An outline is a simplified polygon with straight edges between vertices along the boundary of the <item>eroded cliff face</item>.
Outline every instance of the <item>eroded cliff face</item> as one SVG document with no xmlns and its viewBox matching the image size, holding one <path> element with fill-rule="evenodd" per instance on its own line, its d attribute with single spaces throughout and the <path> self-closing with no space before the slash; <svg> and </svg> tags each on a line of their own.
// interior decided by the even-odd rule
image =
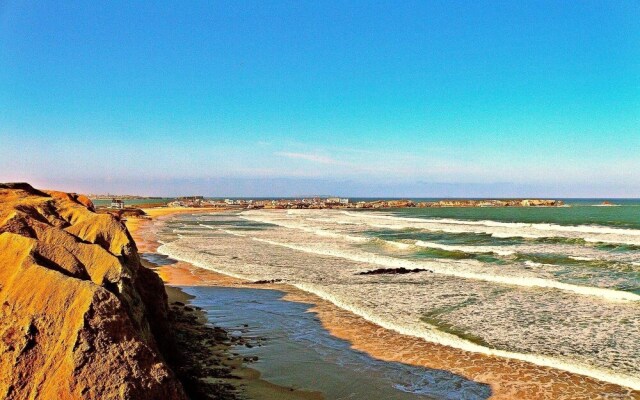
<svg viewBox="0 0 640 400">
<path fill-rule="evenodd" d="M 94 213 L 91 201 L 85 197 L 67 193 L 38 191 L 26 184 L 0 184 L 0 399 L 186 399 L 182 387 L 160 354 L 171 347 L 167 318 L 168 308 L 163 284 L 153 272 L 141 266 L 134 242 L 121 222 L 110 215 Z"/>
</svg>

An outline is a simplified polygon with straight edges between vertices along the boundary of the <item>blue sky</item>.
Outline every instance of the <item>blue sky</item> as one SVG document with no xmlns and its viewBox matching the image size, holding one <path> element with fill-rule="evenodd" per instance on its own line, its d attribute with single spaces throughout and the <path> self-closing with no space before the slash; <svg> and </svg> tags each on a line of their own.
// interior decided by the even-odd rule
<svg viewBox="0 0 640 400">
<path fill-rule="evenodd" d="M 356 196 L 604 196 L 640 196 L 640 5 L 637 1 L 529 2 L 497 1 L 337 2 L 331 1 L 101 2 L 8 1 L 0 1 L 0 181 L 25 180 L 42 187 L 84 192 L 119 192 L 168 195 L 191 193 L 226 196 L 333 194 Z"/>
</svg>

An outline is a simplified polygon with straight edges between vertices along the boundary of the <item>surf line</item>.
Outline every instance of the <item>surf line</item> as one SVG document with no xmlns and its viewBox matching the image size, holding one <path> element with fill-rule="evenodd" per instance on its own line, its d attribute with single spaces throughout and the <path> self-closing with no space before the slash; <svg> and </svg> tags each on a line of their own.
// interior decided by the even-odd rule
<svg viewBox="0 0 640 400">
<path fill-rule="evenodd" d="M 457 271 L 437 263 L 429 263 L 427 267 L 434 272 L 443 275 L 452 276 L 460 278 L 478 280 L 508 285 L 512 285 L 524 287 L 536 287 L 557 289 L 572 292 L 577 294 L 602 298 L 607 300 L 623 302 L 632 301 L 640 301 L 640 295 L 632 293 L 608 289 L 574 285 L 541 278 L 527 277 L 511 277 L 462 271 Z M 353 261 L 389 267 L 404 267 L 410 269 L 424 267 L 425 265 L 413 261 L 372 254 L 363 255 L 323 248 L 313 248 L 265 239 L 252 237 L 252 240 L 303 252 L 346 259 Z"/>
<path fill-rule="evenodd" d="M 446 219 L 429 219 L 400 217 L 388 215 L 373 215 L 364 212 L 360 213 L 344 212 L 343 215 L 349 216 L 353 220 L 369 226 L 391 229 L 399 229 L 410 228 L 453 233 L 483 233 L 502 238 L 515 237 L 538 239 L 555 237 L 573 239 L 582 239 L 588 242 L 599 243 L 597 242 L 618 244 L 640 245 L 640 230 L 634 229 L 611 228 L 602 226 L 583 225 L 573 226 L 539 223 L 506 223 L 488 220 L 479 221 Z M 386 226 L 383 221 L 387 221 Z"/>
<path fill-rule="evenodd" d="M 475 353 L 522 361 L 541 366 L 547 367 L 593 378 L 636 390 L 640 390 L 640 378 L 623 374 L 618 374 L 598 368 L 578 363 L 573 363 L 553 357 L 508 351 L 482 346 L 468 341 L 451 334 L 445 333 L 426 323 L 433 329 L 429 330 L 422 327 L 408 327 L 398 324 L 380 316 L 372 314 L 364 310 L 360 309 L 321 289 L 304 283 L 296 283 L 292 285 L 332 303 L 338 307 L 348 311 L 384 328 L 409 336 L 417 337 L 436 344 L 447 346 Z"/>
</svg>

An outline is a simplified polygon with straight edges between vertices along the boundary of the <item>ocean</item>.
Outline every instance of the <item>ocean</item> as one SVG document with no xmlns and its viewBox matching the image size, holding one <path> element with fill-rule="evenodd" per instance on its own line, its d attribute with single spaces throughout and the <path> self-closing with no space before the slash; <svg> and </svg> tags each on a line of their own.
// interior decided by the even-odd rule
<svg viewBox="0 0 640 400">
<path fill-rule="evenodd" d="M 160 253 L 201 267 L 248 280 L 278 280 L 314 294 L 383 327 L 435 343 L 471 352 L 524 361 L 595 378 L 640 390 L 640 217 L 640 200 L 613 200 L 614 206 L 600 206 L 601 200 L 567 200 L 568 207 L 550 208 L 441 208 L 374 210 L 261 210 L 177 216 L 162 225 L 158 234 L 161 242 Z M 393 269 L 409 273 L 390 274 Z"/>
</svg>

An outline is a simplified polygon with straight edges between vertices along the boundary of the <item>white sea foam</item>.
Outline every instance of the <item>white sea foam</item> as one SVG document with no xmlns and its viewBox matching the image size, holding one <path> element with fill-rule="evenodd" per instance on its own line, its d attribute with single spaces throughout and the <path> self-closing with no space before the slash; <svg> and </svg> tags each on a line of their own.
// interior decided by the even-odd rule
<svg viewBox="0 0 640 400">
<path fill-rule="evenodd" d="M 479 273 L 463 269 L 463 264 L 457 263 L 453 267 L 453 263 L 433 262 L 419 262 L 367 253 L 348 252 L 324 247 L 313 246 L 305 246 L 279 242 L 260 238 L 251 238 L 256 241 L 284 247 L 299 251 L 327 256 L 343 258 L 354 261 L 394 268 L 405 268 L 409 269 L 422 268 L 427 268 L 435 273 L 462 278 L 479 280 L 501 284 L 528 287 L 552 288 L 572 292 L 582 295 L 598 297 L 612 301 L 640 301 L 640 296 L 633 293 L 601 288 L 582 286 L 564 283 L 552 280 L 532 277 L 504 276 Z"/>
<path fill-rule="evenodd" d="M 245 212 L 241 215 L 243 219 L 260 222 L 309 233 L 318 236 L 336 239 L 338 244 L 341 239 L 355 243 L 364 243 L 371 241 L 396 248 L 403 251 L 411 251 L 410 240 L 394 241 L 395 240 L 372 239 L 362 235 L 373 227 L 384 229 L 406 229 L 403 225 L 393 226 L 388 223 L 378 224 L 377 216 L 366 224 L 348 216 L 349 212 L 315 210 L 311 212 L 307 210 L 298 210 L 294 213 L 285 213 L 258 211 Z M 577 257 L 588 257 L 594 260 L 601 260 L 609 262 L 628 263 L 634 260 L 634 255 L 630 253 L 612 252 L 590 246 L 580 246 L 574 243 L 552 243 L 530 242 L 502 246 L 451 244 L 437 241 L 415 240 L 411 242 L 418 248 L 423 247 L 453 251 L 460 251 L 471 254 L 495 254 L 508 259 L 514 254 L 556 254 Z M 624 282 L 617 279 L 613 280 L 606 278 L 607 271 L 600 268 L 584 286 L 616 287 Z M 517 269 L 501 267 L 499 271 L 495 271 L 486 264 L 484 270 L 473 271 L 496 275 L 519 275 Z M 581 272 L 574 270 L 567 273 L 562 271 L 562 279 L 570 281 L 575 278 L 580 279 Z M 543 278 L 554 278 L 537 269 L 536 274 Z M 622 265 L 610 265 L 612 271 L 625 267 Z M 352 222 L 347 225 L 338 223 L 345 218 Z M 362 215 L 366 216 L 372 213 L 353 213 L 357 216 Z M 549 271 L 560 271 L 557 266 L 553 266 Z M 407 231 L 404 235 L 411 235 L 411 231 Z M 512 237 L 514 232 L 510 232 L 507 236 Z M 444 264 L 446 257 L 441 257 Z M 393 216 L 386 216 L 388 220 Z M 465 260 L 468 265 L 470 260 Z"/>
<path fill-rule="evenodd" d="M 593 261 L 597 259 L 591 257 L 573 256 L 567 256 L 570 258 L 577 261 Z"/>
<path fill-rule="evenodd" d="M 507 351 L 482 346 L 465 340 L 454 335 L 443 332 L 427 324 L 415 322 L 411 323 L 403 319 L 402 324 L 398 323 L 396 318 L 390 318 L 353 305 L 349 300 L 341 296 L 333 294 L 314 284 L 302 282 L 296 282 L 291 284 L 304 291 L 311 293 L 384 328 L 403 334 L 421 338 L 430 342 L 456 348 L 467 351 L 529 362 L 538 365 L 559 369 L 578 374 L 587 376 L 640 391 L 640 381 L 638 377 L 625 374 L 615 373 L 598 368 L 553 357 Z M 263 275 L 258 274 L 250 275 L 234 273 L 227 268 L 217 266 L 163 245 L 157 249 L 159 253 L 178 260 L 190 262 L 196 266 L 241 279 L 264 279 Z"/>
<path fill-rule="evenodd" d="M 513 250 L 507 250 L 501 247 L 489 246 L 474 246 L 452 245 L 448 245 L 437 243 L 422 241 L 415 241 L 415 245 L 421 247 L 438 249 L 450 251 L 459 251 L 467 253 L 491 253 L 501 255 L 511 255 L 517 252 Z"/>
<path fill-rule="evenodd" d="M 590 247 L 581 247 L 569 244 L 543 243 L 536 243 L 518 244 L 503 246 L 495 246 L 483 245 L 479 246 L 463 245 L 451 245 L 434 242 L 430 242 L 419 240 L 414 242 L 415 246 L 428 248 L 439 249 L 450 251 L 458 251 L 470 254 L 494 254 L 505 257 L 516 255 L 539 254 L 552 254 L 565 255 L 570 259 L 578 261 L 595 261 L 600 260 L 610 262 L 626 263 L 635 264 L 629 260 L 635 256 L 629 254 L 619 253 L 614 253 Z M 406 245 L 405 249 L 411 246 Z"/>
<path fill-rule="evenodd" d="M 204 260 L 199 259 L 188 252 L 184 252 L 175 247 L 171 247 L 170 244 L 164 244 L 159 246 L 156 251 L 160 254 L 165 255 L 170 258 L 176 260 L 190 263 L 197 267 L 220 273 L 226 275 L 239 279 L 248 280 L 253 278 L 245 274 L 238 274 L 228 270 L 228 269 L 218 267 Z M 254 275 L 253 279 L 256 279 Z"/>
<path fill-rule="evenodd" d="M 340 296 L 336 296 L 316 286 L 297 282 L 294 286 L 318 296 L 375 324 L 402 334 L 421 338 L 430 342 L 452 347 L 472 352 L 524 361 L 539 365 L 567 371 L 638 390 L 640 390 L 640 377 L 612 372 L 584 364 L 572 362 L 555 357 L 543 356 L 513 352 L 490 348 L 470 342 L 456 336 L 438 330 L 434 327 L 426 330 L 422 324 L 400 325 L 391 318 L 385 318 L 360 308 L 355 307 Z"/>
<path fill-rule="evenodd" d="M 255 215 L 247 216 L 241 215 L 240 217 L 251 221 L 258 222 L 267 223 L 284 227 L 286 228 L 295 229 L 311 233 L 321 236 L 346 240 L 358 243 L 364 243 L 368 241 L 368 239 L 360 237 L 342 234 L 331 231 L 308 226 L 308 225 L 294 221 L 283 220 L 275 218 L 269 218 L 266 216 L 261 217 Z"/>
<path fill-rule="evenodd" d="M 344 212 L 351 217 L 360 217 L 364 215 L 371 218 L 376 218 L 387 219 L 397 221 L 404 221 L 414 223 L 430 223 L 460 225 L 469 225 L 493 227 L 520 228 L 533 228 L 539 230 L 552 231 L 576 232 L 606 234 L 619 234 L 633 236 L 640 236 L 640 230 L 632 229 L 614 228 L 602 226 L 588 225 L 580 225 L 576 226 L 568 225 L 562 225 L 547 223 L 525 223 L 503 222 L 488 220 L 463 220 L 443 218 L 442 219 L 401 217 L 389 215 L 380 215 L 362 212 L 360 213 Z"/>
<path fill-rule="evenodd" d="M 384 244 L 385 245 L 397 248 L 402 250 L 406 250 L 410 249 L 414 246 L 412 244 L 395 241 L 384 240 L 380 239 L 380 242 Z"/>
<path fill-rule="evenodd" d="M 572 238 L 580 238 L 592 242 L 614 243 L 640 245 L 640 230 L 634 229 L 627 229 L 588 225 L 571 226 L 545 223 L 514 223 L 485 220 L 480 221 L 448 219 L 430 219 L 401 217 L 369 212 L 347 212 L 342 213 L 351 219 L 371 226 L 397 229 L 412 228 L 453 233 L 483 233 L 502 238 L 516 237 L 533 238 L 559 237 Z"/>
<path fill-rule="evenodd" d="M 220 229 L 221 232 L 234 236 L 243 237 L 247 236 L 246 235 L 239 233 L 240 232 L 224 229 Z"/>
<path fill-rule="evenodd" d="M 520 232 L 486 232 L 495 238 L 517 238 L 536 239 L 543 238 L 546 236 L 535 235 L 537 234 L 531 234 Z M 444 230 L 445 232 L 458 233 L 464 233 L 464 231 L 458 231 Z M 480 232 L 483 233 L 485 232 Z"/>
<path fill-rule="evenodd" d="M 543 267 L 556 267 L 554 266 L 555 265 L 536 262 L 530 260 L 526 260 L 524 263 L 526 266 L 538 268 Z"/>
<path fill-rule="evenodd" d="M 240 232 L 236 230 L 236 231 L 228 229 L 223 229 L 216 226 L 213 226 L 204 224 L 200 224 L 200 226 L 206 227 L 206 228 L 224 233 L 234 236 L 240 237 L 244 237 L 247 235 L 240 233 Z"/>
<path fill-rule="evenodd" d="M 398 227 L 407 224 L 365 217 L 357 219 L 340 213 L 314 210 L 314 218 L 309 218 L 310 212 L 244 212 L 241 218 L 276 225 L 261 231 L 247 231 L 208 226 L 211 230 L 226 233 L 209 239 L 186 237 L 159 247 L 159 253 L 238 278 L 253 280 L 278 278 L 324 298 L 383 327 L 445 345 L 469 351 L 525 361 L 564 370 L 640 390 L 640 377 L 636 363 L 640 349 L 633 337 L 638 335 L 640 324 L 637 317 L 640 296 L 630 292 L 558 282 L 553 274 L 549 274 L 556 266 L 524 261 L 533 269 L 522 270 L 522 264 L 489 265 L 473 260 L 442 260 L 430 261 L 397 257 L 395 253 L 378 254 L 375 247 L 359 245 L 373 240 L 405 251 L 414 246 L 407 241 L 399 242 L 358 236 L 375 224 Z M 584 262 L 588 256 L 598 260 L 605 251 L 577 244 L 526 243 L 507 246 L 466 246 L 469 253 L 485 250 L 545 252 L 551 249 Z M 461 323 L 463 330 L 487 339 L 491 347 L 470 342 L 423 323 L 419 318 L 426 312 L 465 303 L 464 299 L 480 299 L 477 304 L 439 316 L 447 323 Z M 381 267 L 390 268 L 423 268 L 435 272 L 397 276 L 357 276 L 357 272 Z M 626 253 L 631 264 L 640 265 L 636 253 Z M 617 339 L 610 343 L 611 334 Z"/>
</svg>

